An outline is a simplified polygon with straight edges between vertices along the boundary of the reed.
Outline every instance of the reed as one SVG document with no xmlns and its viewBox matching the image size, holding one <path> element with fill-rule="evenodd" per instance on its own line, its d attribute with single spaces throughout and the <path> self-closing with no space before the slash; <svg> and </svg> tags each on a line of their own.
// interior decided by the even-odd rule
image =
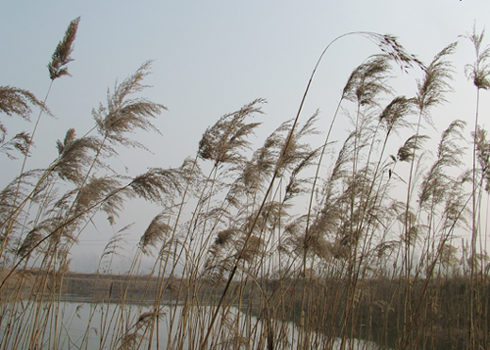
<svg viewBox="0 0 490 350">
<path fill-rule="evenodd" d="M 474 31 L 465 37 L 474 47 L 477 59 L 465 69 L 476 89 L 475 128 L 468 139 L 465 120 L 448 121 L 438 141 L 422 133 L 432 122 L 435 109 L 448 102 L 448 92 L 456 91 L 451 82 L 456 69 L 450 60 L 458 45 L 453 42 L 438 52 L 427 66 L 403 49 L 395 37 L 369 32 L 346 33 L 327 45 L 315 65 L 294 118 L 281 124 L 258 146 L 251 138 L 261 125 L 266 99 L 257 99 L 224 116 L 205 130 L 193 157 L 187 158 L 179 168 L 151 168 L 134 178 L 113 172 L 107 160 L 128 146 L 145 151 L 147 147 L 132 137 L 135 130 L 160 133 L 153 123 L 166 106 L 141 97 L 147 87 L 143 83 L 151 68 L 150 60 L 108 92 L 107 101 L 92 111 L 93 127 L 80 136 L 71 128 L 55 143 L 59 155 L 42 169 L 29 170 L 26 162 L 41 113 L 50 113 L 45 104 L 28 91 L 12 87 L 0 87 L 0 110 L 2 116 L 27 118 L 34 110 L 40 113 L 32 132 L 21 132 L 11 138 L 0 120 L 2 163 L 23 162 L 21 173 L 0 192 L 0 305 L 1 349 L 90 349 L 95 336 L 99 349 L 249 349 L 347 349 L 382 348 L 405 349 L 489 348 L 490 261 L 484 238 L 489 187 L 490 140 L 478 120 L 480 94 L 488 89 L 488 47 L 484 47 L 484 35 Z M 338 105 L 330 117 L 316 113 L 304 119 L 303 108 L 318 67 L 335 42 L 353 34 L 371 40 L 378 51 L 353 70 L 339 96 Z M 120 228 L 118 222 L 127 202 L 138 197 L 161 208 L 142 234 L 127 275 L 111 275 L 109 271 L 131 225 Z M 70 251 L 98 216 L 107 216 L 113 232 L 94 275 L 70 272 Z M 80 18 L 71 22 L 48 67 L 51 82 L 68 74 Z M 92 302 L 83 316 L 84 328 L 80 339 L 72 339 L 69 328 L 84 310 L 77 308 L 72 316 L 66 310 L 65 296 L 74 293 Z M 419 76 L 413 96 L 400 96 L 392 86 L 400 75 Z M 341 117 L 351 123 L 345 136 L 332 141 L 334 125 Z M 155 261 L 151 273 L 143 275 L 139 265 L 145 256 Z M 312 135 L 325 133 L 318 126 L 329 120 L 323 143 L 314 146 Z M 460 239 L 462 232 L 471 234 L 470 242 Z M 472 154 L 472 165 L 464 162 Z"/>
</svg>

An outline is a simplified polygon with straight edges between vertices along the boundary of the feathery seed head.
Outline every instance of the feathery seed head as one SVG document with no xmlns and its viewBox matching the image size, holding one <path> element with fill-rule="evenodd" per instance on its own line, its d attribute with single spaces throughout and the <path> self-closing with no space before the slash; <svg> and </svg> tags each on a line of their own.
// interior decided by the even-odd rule
<svg viewBox="0 0 490 350">
<path fill-rule="evenodd" d="M 464 37 L 470 40 L 474 47 L 476 56 L 476 60 L 473 64 L 469 64 L 465 66 L 465 71 L 467 78 L 472 80 L 474 85 L 479 89 L 487 90 L 490 89 L 490 62 L 487 61 L 490 59 L 490 44 L 483 48 L 482 47 L 485 32 L 484 30 L 479 34 L 476 33 L 476 28 L 474 25 L 472 34 L 466 34 Z"/>
<path fill-rule="evenodd" d="M 26 254 L 31 254 L 33 249 L 34 249 L 43 237 L 43 235 L 41 232 L 44 228 L 39 226 L 34 228 L 27 234 L 20 247 L 18 248 L 17 253 L 18 256 L 23 256 Z"/>
<path fill-rule="evenodd" d="M 242 258 L 243 259 L 249 263 L 252 263 L 255 259 L 258 256 L 264 253 L 264 245 L 265 243 L 263 239 L 257 236 L 253 235 L 248 240 L 248 242 L 245 248 L 243 249 Z M 245 240 L 243 243 L 244 244 Z"/>
<path fill-rule="evenodd" d="M 485 189 L 488 193 L 490 190 L 490 142 L 487 138 L 487 131 L 478 126 L 476 133 L 473 133 L 473 137 L 476 148 L 477 159 L 481 169 L 481 177 L 485 180 L 486 184 Z"/>
<path fill-rule="evenodd" d="M 102 210 L 110 216 L 117 217 L 118 213 L 121 209 L 126 198 L 131 195 L 127 190 L 121 189 L 121 183 L 117 178 L 105 176 L 103 177 L 91 177 L 86 184 L 81 187 L 76 201 L 75 212 L 75 217 L 86 214 L 100 204 Z"/>
<path fill-rule="evenodd" d="M 404 96 L 400 96 L 394 98 L 385 108 L 379 117 L 379 121 L 386 123 L 387 132 L 390 133 L 395 126 L 407 124 L 403 119 L 406 116 L 412 113 L 413 103 L 413 99 L 408 99 Z"/>
<path fill-rule="evenodd" d="M 15 151 L 13 150 L 19 151 L 22 155 L 27 156 L 28 152 L 29 146 L 33 144 L 32 140 L 29 134 L 22 132 L 19 133 L 9 140 L 5 141 L 6 129 L 0 123 L 0 132 L 2 132 L 2 136 L 0 138 L 0 152 L 5 153 L 9 159 L 17 159 L 17 157 L 10 152 Z"/>
<path fill-rule="evenodd" d="M 383 52 L 395 62 L 399 65 L 402 70 L 407 71 L 415 65 L 425 70 L 425 67 L 420 60 L 413 55 L 408 53 L 401 44 L 399 44 L 396 37 L 388 34 L 382 35 L 375 33 L 370 33 L 370 39 L 377 43 L 381 50 Z"/>
<path fill-rule="evenodd" d="M 169 224 L 169 216 L 165 213 L 160 213 L 153 219 L 148 227 L 145 231 L 140 240 L 139 245 L 140 248 L 146 255 L 149 251 L 149 247 L 156 248 L 157 244 L 163 242 L 172 232 L 172 228 Z"/>
<path fill-rule="evenodd" d="M 35 106 L 40 108 L 44 111 L 50 114 L 49 110 L 29 91 L 8 86 L 0 86 L 0 111 L 8 115 L 8 116 L 17 115 L 29 121 L 29 115 L 32 111 L 31 106 Z"/>
<path fill-rule="evenodd" d="M 151 65 L 151 60 L 141 66 L 133 75 L 126 79 L 121 84 L 117 84 L 112 95 L 108 93 L 107 102 L 107 108 L 101 104 L 98 109 L 91 111 L 96 122 L 99 133 L 111 142 L 129 146 L 145 148 L 139 143 L 129 139 L 124 135 L 139 129 L 147 131 L 153 130 L 159 133 L 159 130 L 151 123 L 150 119 L 154 118 L 167 108 L 163 105 L 152 102 L 144 98 L 128 98 L 129 95 L 140 91 L 147 87 L 141 84 L 144 77 L 149 74 L 149 70 Z"/>
<path fill-rule="evenodd" d="M 180 192 L 181 185 L 180 182 L 180 171 L 172 169 L 167 170 L 159 168 L 153 168 L 145 173 L 134 178 L 130 185 L 137 195 L 147 200 L 155 202 L 161 202 L 164 198 L 165 194 L 171 196 L 174 192 Z"/>
<path fill-rule="evenodd" d="M 66 134 L 64 141 L 62 143 L 59 139 L 56 144 L 59 153 L 59 157 L 56 164 L 55 170 L 61 178 L 77 183 L 81 183 L 85 177 L 85 169 L 93 163 L 93 157 L 91 156 L 91 152 L 95 153 L 100 152 L 102 146 L 100 140 L 95 137 L 89 137 L 87 136 L 80 139 L 76 139 L 76 134 L 74 129 L 69 129 Z M 100 165 L 96 160 L 95 165 Z"/>
<path fill-rule="evenodd" d="M 420 149 L 421 147 L 421 141 L 423 141 L 429 138 L 428 136 L 424 135 L 419 135 L 415 134 L 417 135 L 413 135 L 406 140 L 403 146 L 399 148 L 397 156 L 398 161 L 405 162 L 410 162 L 412 159 L 415 153 L 415 151 Z"/>
<path fill-rule="evenodd" d="M 352 102 L 356 102 L 360 105 L 374 105 L 376 101 L 375 97 L 382 93 L 390 93 L 391 89 L 387 85 L 386 81 L 389 73 L 391 70 L 391 66 L 389 63 L 389 57 L 386 55 L 372 55 L 367 61 L 356 68 L 351 74 L 343 91 L 342 97 Z"/>
<path fill-rule="evenodd" d="M 62 76 L 71 74 L 68 71 L 67 64 L 75 59 L 70 56 L 73 51 L 73 45 L 80 20 L 80 17 L 79 17 L 72 21 L 71 21 L 65 33 L 63 40 L 58 44 L 54 53 L 53 53 L 51 62 L 48 64 L 48 68 L 51 80 L 54 80 Z"/>
<path fill-rule="evenodd" d="M 454 71 L 452 64 L 447 60 L 447 56 L 453 54 L 457 45 L 457 41 L 447 46 L 436 55 L 429 66 L 425 69 L 423 78 L 421 81 L 417 81 L 418 90 L 416 96 L 415 101 L 418 106 L 419 110 L 427 116 L 426 111 L 428 108 L 446 102 L 444 94 L 452 90 L 451 86 L 449 82 L 452 78 Z"/>
<path fill-rule="evenodd" d="M 244 160 L 239 151 L 249 148 L 250 142 L 245 139 L 253 133 L 255 128 L 261 123 L 246 123 L 245 120 L 248 117 L 253 117 L 255 113 L 262 113 L 261 108 L 256 105 L 265 103 L 265 99 L 257 99 L 236 112 L 223 116 L 211 127 L 207 129 L 200 140 L 198 154 L 201 159 L 214 161 L 215 165 L 226 163 L 236 164 Z"/>
<path fill-rule="evenodd" d="M 217 237 L 215 241 L 215 244 L 222 246 L 225 245 L 236 235 L 237 231 L 235 228 L 229 228 L 218 232 Z"/>
</svg>

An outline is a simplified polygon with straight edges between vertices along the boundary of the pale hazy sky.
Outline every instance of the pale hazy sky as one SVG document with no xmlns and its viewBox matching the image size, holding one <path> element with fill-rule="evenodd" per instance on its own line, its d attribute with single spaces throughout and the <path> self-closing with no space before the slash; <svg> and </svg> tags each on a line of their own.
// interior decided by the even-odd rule
<svg viewBox="0 0 490 350">
<path fill-rule="evenodd" d="M 472 62 L 474 52 L 469 42 L 457 37 L 472 30 L 474 22 L 479 31 L 490 23 L 490 0 L 434 0 L 254 1 L 231 1 L 97 0 L 73 1 L 3 0 L 0 5 L 0 85 L 8 85 L 30 90 L 40 99 L 44 97 L 50 82 L 46 66 L 70 21 L 79 16 L 81 20 L 69 70 L 74 77 L 64 77 L 55 81 L 47 104 L 56 117 L 43 119 L 36 141 L 36 152 L 46 152 L 30 161 L 32 166 L 46 166 L 56 155 L 54 140 L 63 138 L 67 128 L 75 127 L 80 135 L 92 127 L 91 110 L 105 100 L 106 90 L 132 73 L 146 60 L 154 60 L 153 73 L 146 81 L 152 88 L 145 92 L 145 96 L 169 108 L 155 123 L 164 135 L 136 135 L 154 154 L 141 155 L 141 151 L 127 151 L 117 160 L 123 169 L 128 166 L 132 175 L 143 172 L 149 167 L 179 166 L 184 157 L 194 155 L 202 132 L 222 115 L 235 110 L 259 97 L 266 98 L 264 134 L 284 121 L 295 116 L 302 94 L 318 56 L 326 45 L 337 36 L 350 31 L 369 31 L 396 35 L 407 50 L 427 62 L 445 46 L 456 40 L 461 40 L 454 58 L 457 75 L 455 81 L 455 93 L 449 97 L 452 104 L 439 110 L 446 122 L 458 118 L 472 121 L 474 104 L 474 90 L 463 74 L 464 65 Z M 305 108 L 305 117 L 319 109 L 328 124 L 344 84 L 351 71 L 369 55 L 378 52 L 374 44 L 361 37 L 348 37 L 334 44 L 324 58 Z M 82 237 L 79 251 L 90 251 L 93 257 L 111 234 L 101 232 Z M 2 187 L 20 168 L 20 164 L 11 162 L 8 169 L 0 169 Z M 23 129 L 30 130 L 32 125 L 9 119 L 10 134 Z M 488 119 L 489 97 L 484 95 L 482 120 Z M 139 227 L 130 240 L 133 246 L 142 232 Z M 158 212 L 158 207 L 154 213 L 142 215 L 147 221 Z M 337 130 L 344 130 L 349 126 L 341 121 Z M 406 85 L 407 91 L 413 91 L 414 81 Z M 120 227 L 131 223 L 121 220 Z"/>
</svg>

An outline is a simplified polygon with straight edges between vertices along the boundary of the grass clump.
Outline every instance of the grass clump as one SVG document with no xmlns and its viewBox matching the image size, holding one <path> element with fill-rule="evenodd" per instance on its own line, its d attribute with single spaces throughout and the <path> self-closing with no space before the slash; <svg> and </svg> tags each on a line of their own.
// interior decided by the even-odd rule
<svg viewBox="0 0 490 350">
<path fill-rule="evenodd" d="M 487 133 L 478 123 L 479 93 L 486 89 L 488 49 L 482 49 L 484 35 L 474 33 L 466 37 L 475 45 L 477 59 L 465 68 L 477 91 L 475 130 L 467 141 L 464 120 L 449 121 L 432 154 L 425 151 L 432 138 L 421 133 L 432 121 L 432 112 L 446 102 L 455 70 L 450 60 L 457 47 L 456 42 L 444 47 L 427 66 L 403 49 L 395 37 L 368 32 L 346 33 L 326 47 L 313 70 L 295 118 L 280 125 L 258 147 L 249 139 L 260 126 L 265 100 L 259 98 L 222 117 L 205 130 L 194 157 L 185 159 L 181 167 L 167 169 L 154 167 L 133 178 L 113 172 L 107 160 L 126 147 L 147 148 L 129 135 L 136 130 L 160 132 L 152 122 L 166 109 L 163 105 L 138 96 L 145 91 L 144 78 L 150 73 L 151 61 L 145 63 L 108 93 L 107 101 L 93 110 L 94 126 L 80 137 L 72 128 L 56 143 L 58 154 L 44 169 L 26 170 L 27 161 L 41 113 L 49 112 L 46 105 L 26 90 L 0 86 L 0 109 L 2 115 L 26 118 L 35 107 L 40 113 L 32 133 L 22 132 L 10 139 L 2 123 L 0 148 L 7 157 L 1 162 L 13 162 L 18 151 L 23 158 L 22 172 L 0 192 L 0 325 L 4 334 L 1 349 L 36 348 L 65 348 L 70 320 L 64 311 L 67 294 L 92 301 L 77 348 L 88 348 L 94 331 L 100 348 L 116 349 L 151 348 L 193 349 L 246 348 L 348 349 L 371 346 L 405 349 L 489 348 L 489 260 L 485 243 L 484 196 L 488 196 L 490 149 Z M 318 66 L 331 44 L 348 35 L 359 35 L 372 41 L 380 50 L 353 70 L 340 94 L 337 109 L 330 118 L 317 113 L 302 121 L 303 107 Z M 161 207 L 142 234 L 127 275 L 104 274 L 102 265 L 110 266 L 129 225 L 116 232 L 116 222 L 127 201 L 138 197 Z M 115 232 L 104 251 L 96 274 L 77 274 L 70 271 L 70 251 L 98 215 L 106 215 Z M 71 22 L 48 67 L 51 82 L 68 74 L 79 18 Z M 413 96 L 398 95 L 391 85 L 399 74 L 419 75 Z M 351 122 L 347 135 L 338 144 L 331 141 L 333 126 L 340 117 Z M 323 144 L 311 144 L 321 118 L 331 120 Z M 139 267 L 144 255 L 155 261 L 150 274 L 141 275 Z M 465 165 L 468 141 L 473 144 L 473 165 Z M 463 233 L 470 233 L 471 240 L 460 239 Z M 327 164 L 328 153 L 337 155 Z"/>
</svg>

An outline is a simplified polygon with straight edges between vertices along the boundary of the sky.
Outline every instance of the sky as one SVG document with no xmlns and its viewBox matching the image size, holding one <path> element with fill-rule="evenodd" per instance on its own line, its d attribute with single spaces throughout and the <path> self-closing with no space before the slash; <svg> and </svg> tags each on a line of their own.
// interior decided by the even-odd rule
<svg viewBox="0 0 490 350">
<path fill-rule="evenodd" d="M 489 25 L 490 2 L 486 0 L 359 0 L 331 1 L 319 0 L 291 1 L 225 1 L 105 0 L 66 1 L 3 0 L 0 6 L 0 84 L 27 89 L 43 100 L 50 83 L 47 65 L 56 46 L 63 36 L 70 21 L 80 16 L 80 23 L 69 69 L 72 76 L 58 79 L 53 85 L 47 104 L 55 117 L 44 116 L 36 140 L 35 155 L 28 161 L 31 167 L 45 167 L 56 155 L 55 140 L 63 138 L 66 131 L 73 126 L 81 136 L 93 126 L 91 111 L 104 101 L 108 90 L 131 74 L 147 60 L 153 60 L 152 73 L 144 82 L 152 87 L 144 92 L 144 96 L 169 108 L 154 122 L 162 134 L 136 134 L 135 138 L 149 148 L 152 153 L 135 150 L 124 151 L 114 162 L 121 171 L 133 176 L 151 167 L 178 167 L 186 156 L 194 156 L 202 133 L 222 115 L 234 111 L 257 98 L 265 98 L 263 126 L 257 136 L 257 141 L 284 121 L 294 117 L 314 65 L 325 46 L 339 35 L 354 31 L 368 31 L 395 35 L 406 49 L 424 62 L 430 62 L 433 56 L 449 43 L 459 40 L 458 50 L 453 57 L 456 73 L 454 84 L 457 89 L 448 99 L 452 102 L 438 110 L 442 118 L 434 116 L 436 128 L 442 129 L 452 120 L 458 118 L 471 121 L 474 115 L 474 88 L 464 75 L 464 65 L 473 62 L 474 54 L 471 44 L 460 36 L 470 32 L 475 24 L 478 31 Z M 326 129 L 349 73 L 370 55 L 378 52 L 374 44 L 359 36 L 348 36 L 332 45 L 320 65 L 304 109 L 304 119 L 319 109 Z M 91 270 L 111 234 L 92 229 L 74 250 L 73 267 L 79 270 Z M 0 185 L 4 185 L 18 173 L 21 164 L 2 160 L 0 171 Z M 1 115 L 11 133 L 32 128 L 31 124 Z M 148 222 L 158 211 L 157 207 L 137 213 L 137 221 Z M 144 225 L 134 227 L 134 233 L 128 236 L 128 250 L 133 249 Z M 482 98 L 482 125 L 490 109 L 488 95 Z M 416 82 L 412 79 L 400 83 L 400 90 L 413 91 Z M 340 121 L 337 127 L 339 133 L 348 128 L 348 122 Z M 120 221 L 120 228 L 132 222 L 128 218 Z"/>
</svg>

